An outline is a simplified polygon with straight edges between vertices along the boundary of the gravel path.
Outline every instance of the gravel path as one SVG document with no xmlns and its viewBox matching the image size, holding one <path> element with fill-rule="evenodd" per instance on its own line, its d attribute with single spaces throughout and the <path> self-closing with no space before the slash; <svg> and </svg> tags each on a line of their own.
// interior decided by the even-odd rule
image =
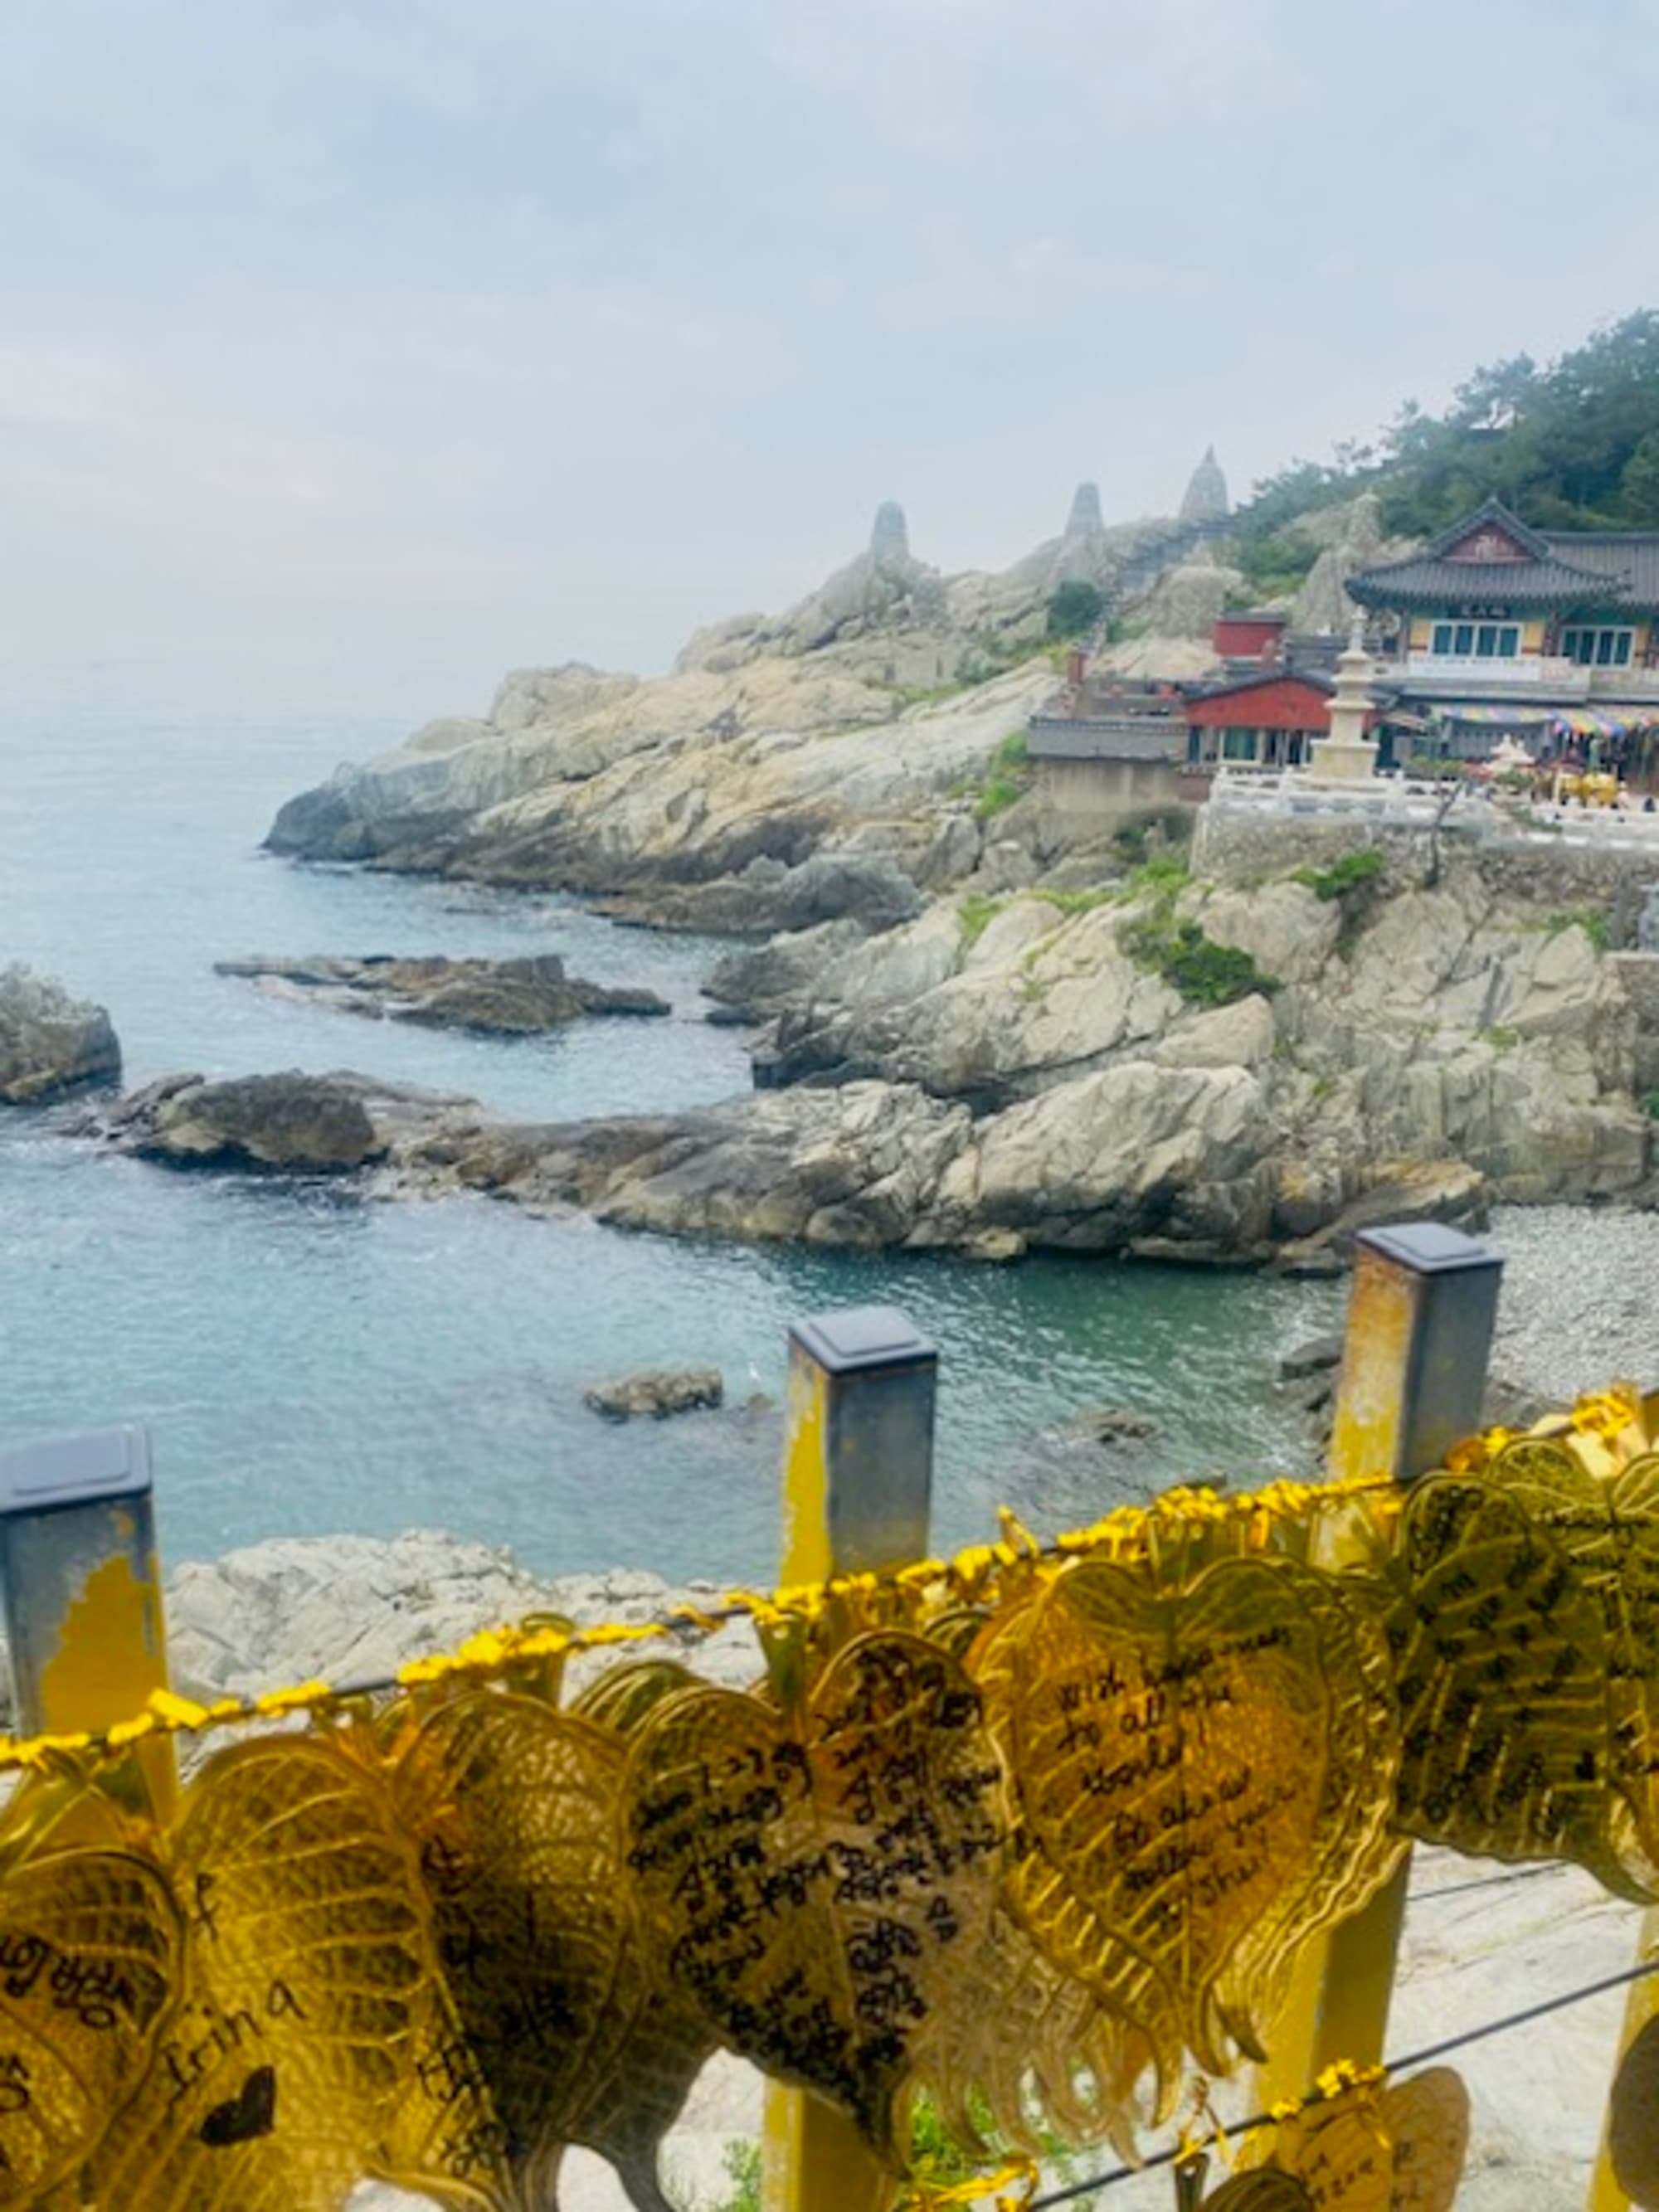
<svg viewBox="0 0 1659 2212">
<path fill-rule="evenodd" d="M 1501 1207 L 1494 1214 L 1490 1240 L 1506 1258 L 1492 1365 L 1500 1375 L 1545 1395 L 1566 1400 L 1618 1377 L 1659 1389 L 1659 1214 L 1579 1206 Z"/>
</svg>

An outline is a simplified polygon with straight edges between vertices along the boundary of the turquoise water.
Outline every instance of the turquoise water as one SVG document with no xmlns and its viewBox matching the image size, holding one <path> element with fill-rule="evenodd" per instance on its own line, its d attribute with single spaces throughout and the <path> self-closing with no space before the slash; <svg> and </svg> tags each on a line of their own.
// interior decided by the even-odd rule
<svg viewBox="0 0 1659 2212">
<path fill-rule="evenodd" d="M 985 1534 L 1000 1498 L 1048 1528 L 1087 1517 L 1129 1489 L 1193 1473 L 1305 1466 L 1302 1431 L 1273 1391 L 1275 1354 L 1337 1312 L 1329 1287 L 1086 1261 L 1039 1261 L 1002 1270 L 946 1261 L 749 1249 L 532 1220 L 484 1200 L 388 1206 L 334 1186 L 179 1175 L 107 1155 L 62 1133 L 62 1115 L 0 1115 L 0 1443 L 102 1420 L 142 1419 L 154 1435 L 163 1542 L 169 1557 L 204 1556 L 267 1535 L 438 1525 L 503 1544 L 546 1571 L 627 1561 L 678 1577 L 764 1577 L 775 1563 L 778 1435 L 777 1398 L 790 1316 L 876 1297 L 901 1303 L 943 1347 L 936 1533 L 947 1544 Z M 133 1083 L 177 1067 L 214 1073 L 346 1066 L 472 1093 L 507 1112 L 547 1117 L 696 1103 L 747 1087 L 741 1038 L 702 1021 L 697 988 L 719 946 L 616 927 L 564 901 L 273 862 L 256 846 L 283 797 L 404 734 L 407 709 L 322 714 L 152 673 L 0 670 L 0 959 L 26 958 L 111 1008 Z M 506 951 L 556 950 L 581 975 L 651 986 L 674 1002 L 672 1022 L 581 1024 L 540 1041 L 469 1040 L 290 1005 L 211 973 L 214 958 L 247 952 Z M 723 1367 L 732 1409 L 659 1425 L 607 1427 L 580 1406 L 586 1384 L 634 1365 L 708 1363 Z M 1130 1457 L 1055 1442 L 1067 1413 L 1103 1401 L 1134 1407 L 1162 1425 L 1156 1443 Z"/>
</svg>

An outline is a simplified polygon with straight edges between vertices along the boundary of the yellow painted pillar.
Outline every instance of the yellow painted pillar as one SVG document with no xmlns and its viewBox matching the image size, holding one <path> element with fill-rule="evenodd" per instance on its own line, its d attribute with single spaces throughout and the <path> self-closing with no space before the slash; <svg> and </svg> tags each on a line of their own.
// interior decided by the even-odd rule
<svg viewBox="0 0 1659 2212">
<path fill-rule="evenodd" d="M 163 1605 L 155 1534 L 149 1441 L 143 1429 L 130 1426 L 57 1437 L 0 1451 L 0 1583 L 20 1730 L 24 1733 L 96 1733 L 142 1711 L 152 1690 L 167 1687 Z M 172 1811 L 177 1774 L 171 1741 L 158 1736 L 108 1770 L 107 1785 L 132 1807 L 165 1819 Z"/>
<path fill-rule="evenodd" d="M 825 1313 L 792 1325 L 783 1474 L 781 1582 L 786 1585 L 822 1581 L 835 1573 L 877 1571 L 927 1556 L 938 1352 L 896 1307 L 870 1307 Z M 892 2183 L 845 2115 L 811 2094 L 771 2084 L 767 2090 L 763 2137 L 763 2212 L 884 2212 L 893 2194 Z"/>
<path fill-rule="evenodd" d="M 1421 1224 L 1363 1231 L 1358 1240 L 1330 1459 L 1333 1478 L 1410 1480 L 1440 1465 L 1451 1445 L 1479 1429 L 1502 1267 L 1501 1258 L 1480 1241 L 1438 1224 Z M 1258 2071 L 1256 2102 L 1262 2106 L 1302 2095 L 1323 2069 L 1339 2057 L 1372 2065 L 1382 2057 L 1410 1865 L 1409 1854 L 1389 1882 L 1364 1910 L 1309 1944 L 1298 1963 L 1287 2002 L 1273 2031 L 1268 2063 Z M 1338 1567 L 1341 1556 L 1328 1547 L 1318 1564 Z"/>
</svg>

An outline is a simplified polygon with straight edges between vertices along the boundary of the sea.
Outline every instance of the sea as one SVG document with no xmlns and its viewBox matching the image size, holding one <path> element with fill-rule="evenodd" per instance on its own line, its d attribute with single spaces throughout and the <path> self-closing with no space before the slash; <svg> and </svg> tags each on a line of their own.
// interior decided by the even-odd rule
<svg viewBox="0 0 1659 2212">
<path fill-rule="evenodd" d="M 850 1255 L 678 1239 L 533 1218 L 486 1198 L 386 1202 L 343 1182 L 177 1171 L 117 1157 L 73 1131 L 75 1109 L 0 1109 L 0 1446 L 88 1426 L 137 1421 L 150 1431 L 165 1559 L 206 1558 L 269 1537 L 441 1528 L 499 1545 L 546 1574 L 625 1565 L 729 1584 L 775 1572 L 786 1333 L 793 1318 L 872 1301 L 900 1304 L 940 1351 L 933 1534 L 950 1547 L 993 1534 L 1000 1503 L 1050 1531 L 1179 1478 L 1253 1482 L 1312 1464 L 1302 1419 L 1278 1392 L 1274 1362 L 1289 1346 L 1340 1322 L 1338 1285 L 1060 1256 L 999 1267 L 939 1256 Z M 506 1115 L 550 1119 L 695 1106 L 748 1088 L 743 1034 L 707 1023 L 700 988 L 722 944 L 616 926 L 571 899 L 274 860 L 259 842 L 284 797 L 400 740 L 416 720 L 406 677 L 337 685 L 108 663 L 0 665 L 0 961 L 25 960 L 111 1010 L 132 1085 L 175 1069 L 214 1074 L 346 1067 L 475 1096 Z M 580 975 L 654 988 L 673 1003 L 670 1021 L 587 1021 L 530 1041 L 453 1036 L 283 1001 L 212 971 L 223 956 L 393 953 L 504 955 L 555 951 Z M 586 1386 L 637 1367 L 708 1364 L 724 1371 L 726 1407 L 660 1423 L 606 1425 L 582 1404 Z M 1149 1443 L 1108 1448 L 1066 1435 L 1078 1414 L 1110 1404 L 1158 1424 Z"/>
</svg>

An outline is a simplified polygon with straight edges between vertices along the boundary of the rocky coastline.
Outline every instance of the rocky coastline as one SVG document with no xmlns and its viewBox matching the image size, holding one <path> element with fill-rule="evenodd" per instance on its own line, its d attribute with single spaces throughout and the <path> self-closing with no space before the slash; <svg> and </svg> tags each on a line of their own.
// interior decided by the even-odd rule
<svg viewBox="0 0 1659 2212">
<path fill-rule="evenodd" d="M 1125 592 L 1189 654 L 1221 569 L 1194 524 L 1128 538 L 1100 529 L 1097 502 L 1080 495 L 1061 538 L 997 578 L 942 578 L 911 556 L 900 516 L 884 511 L 866 554 L 783 617 L 744 617 L 697 635 L 669 676 L 650 682 L 570 665 L 510 676 L 484 719 L 429 726 L 401 750 L 289 803 L 270 832 L 273 852 L 580 892 L 621 919 L 739 937 L 705 982 L 712 1019 L 750 1029 L 755 1094 L 689 1112 L 514 1127 L 447 1109 L 380 1147 L 382 1188 L 428 1194 L 457 1187 L 665 1233 L 1012 1257 L 1039 1249 L 1331 1271 L 1366 1223 L 1425 1215 L 1478 1225 L 1495 1203 L 1655 1204 L 1659 994 L 1608 951 L 1607 907 L 1562 890 L 1547 866 L 1495 872 L 1453 841 L 1419 866 L 1377 849 L 1316 867 L 1284 854 L 1251 875 L 1194 871 L 1154 823 L 1121 824 L 1054 804 L 1024 764 L 1019 732 L 1056 683 L 1042 636 L 1047 593 L 1064 576 Z M 1328 599 L 1377 526 L 1364 501 L 1332 529 Z"/>
</svg>

